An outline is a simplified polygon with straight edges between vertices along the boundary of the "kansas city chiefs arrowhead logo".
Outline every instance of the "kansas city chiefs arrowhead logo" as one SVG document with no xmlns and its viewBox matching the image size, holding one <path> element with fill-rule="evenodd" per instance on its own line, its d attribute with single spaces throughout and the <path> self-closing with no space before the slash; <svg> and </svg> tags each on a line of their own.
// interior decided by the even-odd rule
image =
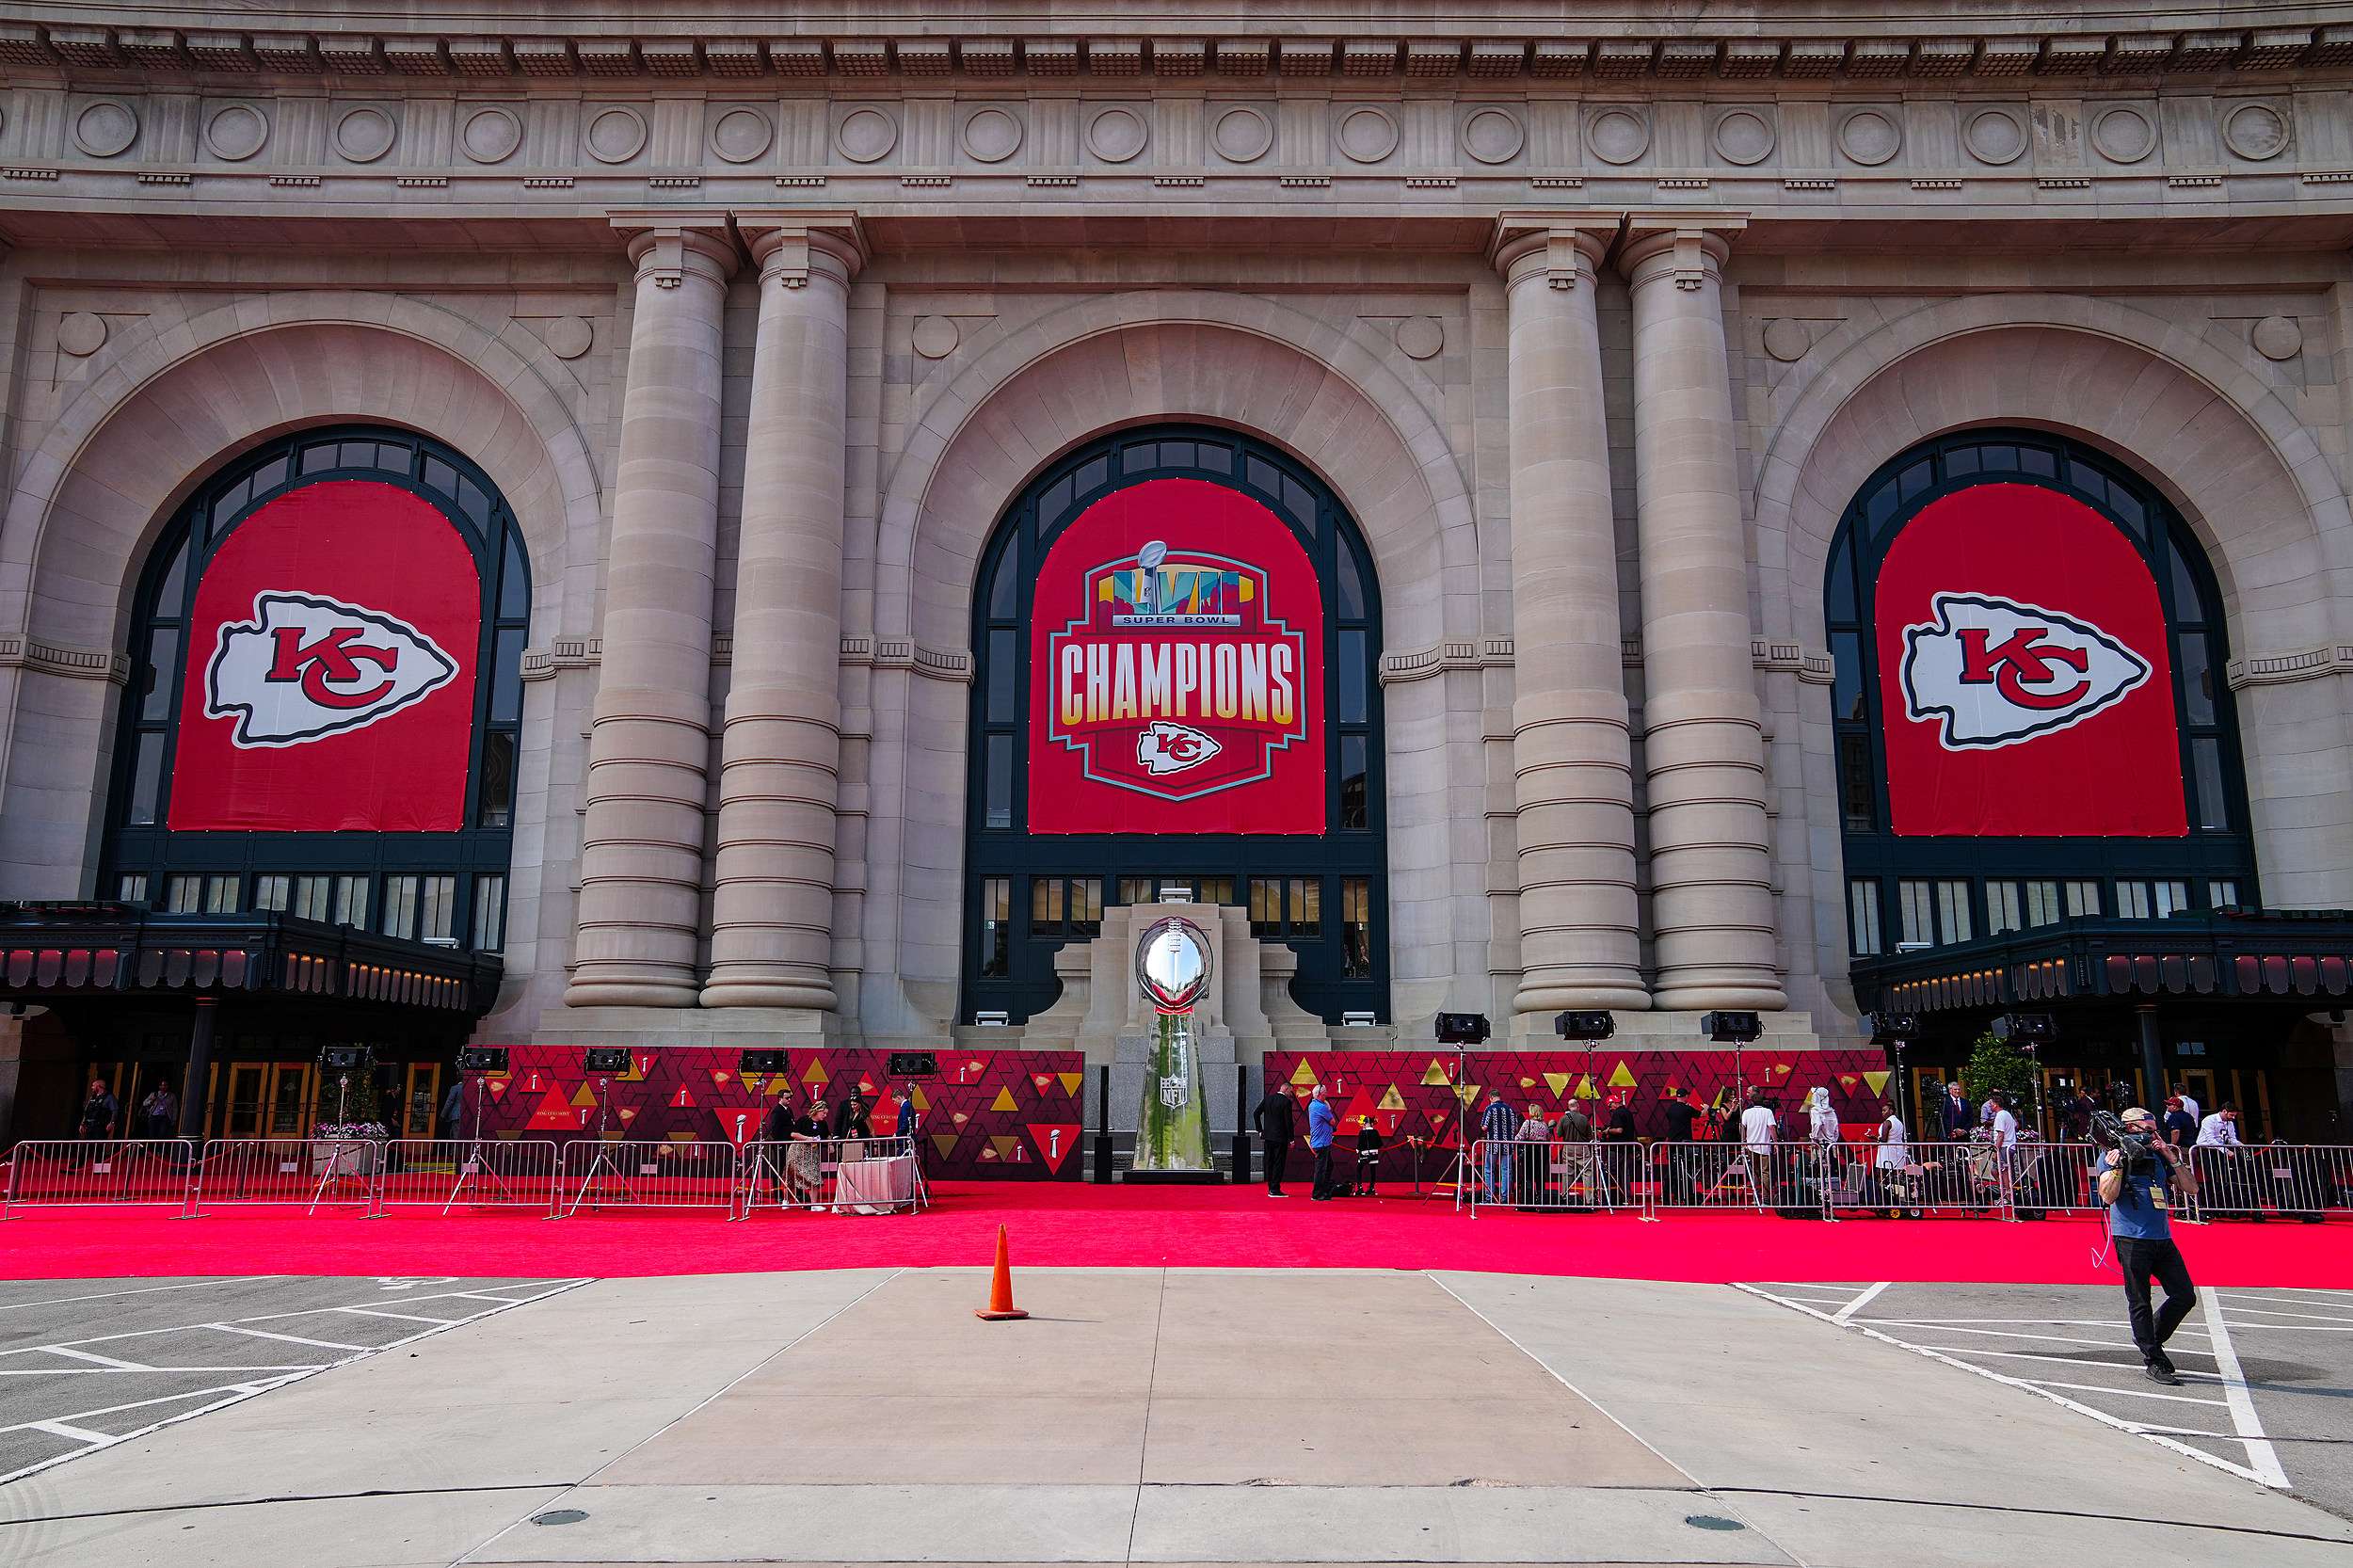
<svg viewBox="0 0 2353 1568">
<path fill-rule="evenodd" d="M 239 748 L 289 746 L 364 727 L 408 706 L 455 679 L 456 663 L 420 631 L 389 615 L 304 593 L 270 591 L 255 596 L 253 621 L 223 623 L 206 676 L 206 717 L 237 719 L 231 740 Z"/>
<path fill-rule="evenodd" d="M 1172 722 L 1155 721 L 1138 736 L 1138 763 L 1154 776 L 1176 774 L 1207 762 L 1225 749 L 1213 737 L 1194 728 Z"/>
<path fill-rule="evenodd" d="M 1954 750 L 1997 748 L 2072 727 L 2112 705 L 2150 679 L 2150 663 L 2097 626 L 2040 607 L 1979 594 L 1937 594 L 1931 602 L 1935 622 L 1908 627 L 1901 678 L 1910 719 L 1942 719 L 1941 744 Z"/>
</svg>

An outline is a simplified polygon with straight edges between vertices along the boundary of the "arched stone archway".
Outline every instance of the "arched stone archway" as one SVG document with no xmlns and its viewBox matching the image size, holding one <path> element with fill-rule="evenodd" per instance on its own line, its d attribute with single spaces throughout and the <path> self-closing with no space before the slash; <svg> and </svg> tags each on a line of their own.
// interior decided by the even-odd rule
<svg viewBox="0 0 2353 1568">
<path fill-rule="evenodd" d="M 1323 320 L 1266 299 L 1170 291 L 1113 296 L 1074 303 L 985 346 L 924 401 L 883 474 L 872 548 L 870 597 L 847 604 L 848 624 L 933 648 L 958 648 L 968 637 L 974 570 L 1003 507 L 1054 456 L 1094 435 L 1147 422 L 1195 422 L 1244 430 L 1279 444 L 1324 478 L 1356 519 L 1377 563 L 1387 648 L 1408 651 L 1509 630 L 1483 624 L 1480 533 L 1469 481 L 1433 411 L 1434 388 L 1416 385 L 1370 346 Z M 957 968 L 960 865 L 941 865 L 962 840 L 967 711 L 961 685 L 876 668 L 869 712 L 904 708 L 905 748 L 892 774 L 872 779 L 872 813 L 859 830 L 865 857 L 844 856 L 865 888 L 858 939 L 865 968 L 900 976 L 896 996 L 864 995 L 859 1005 L 870 1036 L 935 1030 L 952 1009 Z M 1447 824 L 1482 819 L 1484 785 L 1449 775 L 1448 750 L 1479 745 L 1482 707 L 1435 679 L 1391 687 L 1387 713 L 1393 997 L 1401 1019 L 1436 1009 L 1457 970 L 1483 975 L 1487 964 L 1485 866 L 1459 860 Z"/>
<path fill-rule="evenodd" d="M 2025 425 L 2071 435 L 2109 452 L 2167 493 L 2201 536 L 2222 589 L 2235 656 L 2299 650 L 2346 636 L 2343 606 L 2353 581 L 2353 509 L 2310 431 L 2241 359 L 2171 322 L 2115 302 L 2071 296 L 2009 295 L 1947 301 L 1830 332 L 1777 392 L 1786 410 L 1760 447 L 1756 502 L 1762 603 L 1788 619 L 1765 631 L 1823 647 L 1823 564 L 1842 512 L 1878 466 L 1930 437 L 1978 424 Z M 2353 849 L 2340 826 L 2353 812 L 2353 767 L 2342 676 L 2246 687 L 2237 691 L 2255 843 L 2267 904 L 2341 907 L 2353 894 Z M 1826 975 L 1845 968 L 1839 868 L 1817 862 L 1812 876 L 1818 956 Z M 1831 777 L 1826 687 L 1802 698 L 1804 775 Z M 1785 776 L 1784 796 L 1806 815 L 1830 806 Z"/>
<path fill-rule="evenodd" d="M 0 669 L 0 872 L 23 898 L 85 897 L 94 862 L 119 685 L 104 677 L 124 636 L 139 569 L 153 538 L 192 488 L 228 457 L 293 428 L 347 422 L 384 423 L 430 434 L 474 457 L 508 498 L 525 533 L 535 579 L 534 621 L 539 635 L 592 628 L 600 508 L 599 480 L 573 399 L 557 389 L 570 374 L 520 328 L 499 336 L 440 305 L 398 296 L 339 295 L 276 298 L 230 304 L 124 339 L 27 456 L 0 520 L 0 622 L 53 654 Z M 529 976 L 542 922 L 537 864 L 517 861 L 509 900 L 509 974 Z M 568 929 L 568 909 L 553 911 L 553 929 Z"/>
</svg>

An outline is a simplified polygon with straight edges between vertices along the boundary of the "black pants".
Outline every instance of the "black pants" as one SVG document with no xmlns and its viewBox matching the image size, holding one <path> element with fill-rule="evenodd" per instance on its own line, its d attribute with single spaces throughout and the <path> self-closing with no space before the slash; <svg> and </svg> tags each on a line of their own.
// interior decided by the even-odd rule
<svg viewBox="0 0 2353 1568">
<path fill-rule="evenodd" d="M 2161 1348 L 2196 1304 L 2196 1291 L 2183 1257 L 2173 1241 L 2117 1237 L 2114 1241 L 2117 1259 L 2121 1270 L 2133 1336 L 2145 1359 Z M 2151 1282 L 2153 1278 L 2164 1287 L 2167 1298 L 2152 1319 Z"/>
<path fill-rule="evenodd" d="M 1335 1190 L 1333 1179 L 1333 1152 L 1329 1144 L 1313 1149 L 1314 1158 L 1312 1188 L 1313 1195 L 1320 1198 L 1331 1195 Z"/>
<path fill-rule="evenodd" d="M 1266 1187 L 1271 1193 L 1280 1193 L 1287 1170 L 1289 1140 L 1278 1142 L 1272 1139 L 1262 1139 Z"/>
</svg>

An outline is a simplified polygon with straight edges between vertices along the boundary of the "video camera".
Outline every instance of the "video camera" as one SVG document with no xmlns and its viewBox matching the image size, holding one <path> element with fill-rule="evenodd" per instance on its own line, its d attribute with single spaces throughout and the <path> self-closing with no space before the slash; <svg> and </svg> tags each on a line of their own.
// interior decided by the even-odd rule
<svg viewBox="0 0 2353 1568">
<path fill-rule="evenodd" d="M 2156 1168 L 2157 1157 L 2153 1150 L 2154 1134 L 2132 1132 L 2118 1116 L 2108 1111 L 2095 1110 L 2091 1115 L 2090 1137 L 2097 1146 L 2119 1153 L 2118 1167 L 2129 1176 L 2151 1173 Z"/>
</svg>

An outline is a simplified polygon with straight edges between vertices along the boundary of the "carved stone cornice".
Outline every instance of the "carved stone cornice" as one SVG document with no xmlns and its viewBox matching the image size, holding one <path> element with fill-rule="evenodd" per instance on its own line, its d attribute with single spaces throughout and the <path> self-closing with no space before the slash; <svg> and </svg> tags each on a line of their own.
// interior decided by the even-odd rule
<svg viewBox="0 0 2353 1568">
<path fill-rule="evenodd" d="M 118 685 L 126 683 L 133 664 L 129 655 L 106 649 L 75 647 L 47 642 L 24 632 L 0 632 L 0 668 L 25 668 L 70 679 L 103 680 Z"/>
<path fill-rule="evenodd" d="M 1380 680 L 1384 686 L 1432 678 L 1452 671 L 1513 667 L 1514 660 L 1514 641 L 1510 636 L 1488 636 L 1446 641 L 1419 650 L 1385 653 L 1381 660 Z"/>
<path fill-rule="evenodd" d="M 1789 81 L 2178 75 L 2226 72 L 2261 79 L 2272 72 L 2353 60 L 2353 24 L 2216 27 L 2211 8 L 2169 18 L 2153 8 L 2141 31 L 2110 31 L 2112 9 L 2076 18 L 2063 6 L 1973 15 L 1910 26 L 1831 16 L 1781 39 L 1730 26 L 1722 37 L 1691 36 L 1683 25 L 1658 30 L 1638 16 L 1588 16 L 1589 37 L 1526 36 L 1506 20 L 1494 36 L 1211 37 L 937 36 L 876 17 L 874 31 L 789 37 L 636 33 L 651 8 L 615 7 L 602 25 L 535 33 L 498 25 L 431 33 L 360 31 L 249 31 L 251 14 L 223 6 L 218 29 L 109 25 L 64 16 L 0 23 L 0 71 L 308 76 L 337 80 L 744 81 L 753 79 L 1126 78 L 1375 79 L 1628 83 L 1644 80 Z"/>
<path fill-rule="evenodd" d="M 920 677 L 967 685 L 973 680 L 972 656 L 965 649 L 936 648 L 906 638 L 845 633 L 841 640 L 840 664 L 908 670 Z"/>
<path fill-rule="evenodd" d="M 2226 662 L 2225 678 L 2229 688 L 2235 691 L 2254 686 L 2290 683 L 2353 672 L 2353 645 L 2331 643 L 2306 649 L 2281 654 L 2249 655 Z"/>
</svg>

